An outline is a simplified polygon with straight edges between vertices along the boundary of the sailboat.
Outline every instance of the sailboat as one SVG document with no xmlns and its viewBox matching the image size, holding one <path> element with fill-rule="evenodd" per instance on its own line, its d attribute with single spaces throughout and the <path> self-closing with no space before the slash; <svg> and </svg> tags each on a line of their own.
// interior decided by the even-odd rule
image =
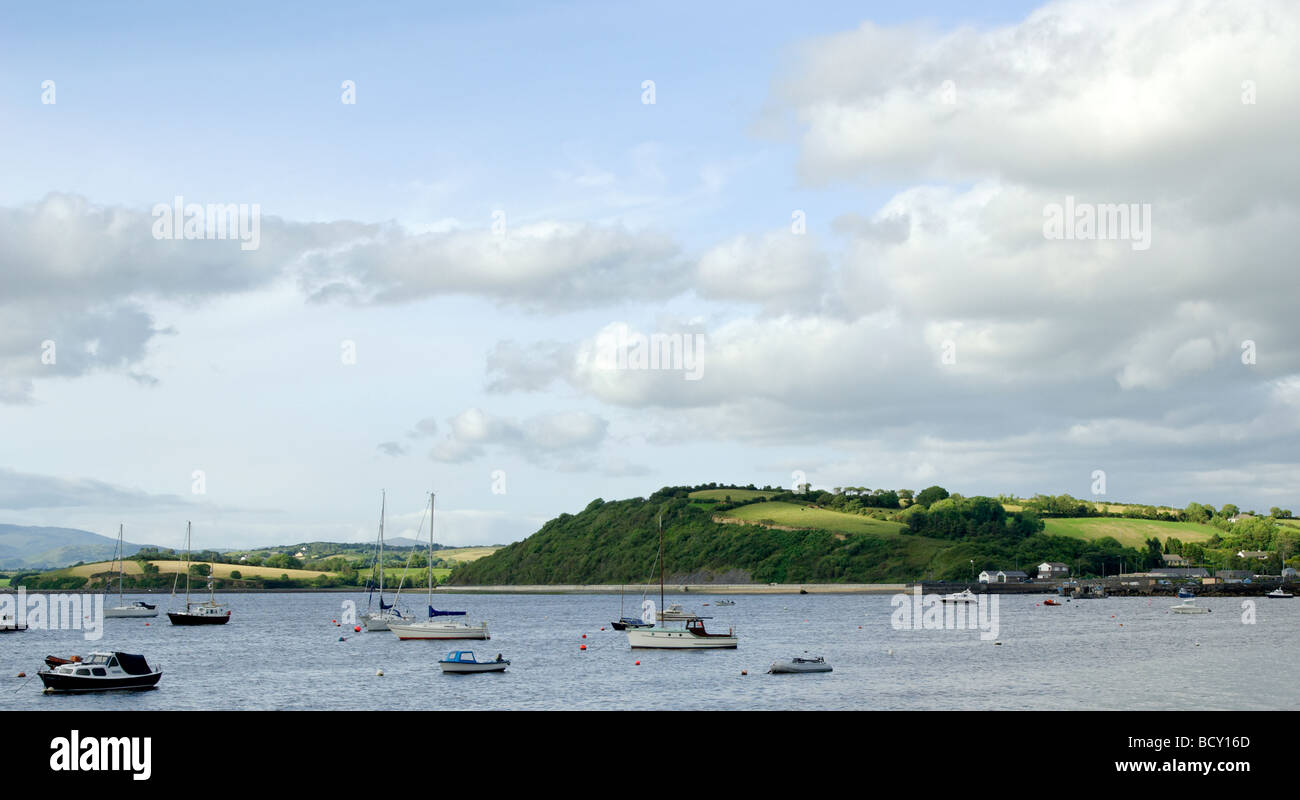
<svg viewBox="0 0 1300 800">
<path fill-rule="evenodd" d="M 643 621 L 641 618 L 627 616 L 624 612 L 624 588 L 621 584 L 620 589 L 620 616 L 619 620 L 611 623 L 612 628 L 617 631 L 625 630 L 631 628 L 651 627 L 652 623 Z"/>
<path fill-rule="evenodd" d="M 128 606 L 124 600 L 123 589 L 124 561 L 123 538 L 123 526 L 119 524 L 119 536 L 114 558 L 114 566 L 119 568 L 119 602 L 117 606 L 104 608 L 104 618 L 151 618 L 157 616 L 156 606 L 138 600 Z"/>
<path fill-rule="evenodd" d="M 224 604 L 215 603 L 214 586 L 214 576 L 210 568 L 208 579 L 210 597 L 208 601 L 203 603 L 192 603 L 190 597 L 190 559 L 192 539 L 192 525 L 187 521 L 186 558 L 185 562 L 186 582 L 186 597 L 185 610 L 181 612 L 168 611 L 168 616 L 172 624 L 185 626 L 226 624 L 229 620 L 231 613 Z"/>
<path fill-rule="evenodd" d="M 491 639 L 485 622 L 473 625 L 457 620 L 440 620 L 444 617 L 459 617 L 467 615 L 465 611 L 441 611 L 434 608 L 432 599 L 434 582 L 432 573 L 433 549 L 433 515 L 435 494 L 430 492 L 430 535 L 428 555 L 428 619 L 423 621 L 390 620 L 387 627 L 401 640 Z"/>
<path fill-rule="evenodd" d="M 384 600 L 384 573 L 383 554 L 386 495 L 381 495 L 381 516 L 378 539 L 376 567 L 378 571 L 378 583 L 379 595 L 377 611 L 370 611 L 370 602 L 373 602 L 373 588 L 367 608 L 367 613 L 362 616 L 362 622 L 368 632 L 388 631 L 390 622 L 404 620 L 400 612 L 392 605 L 386 604 Z"/>
<path fill-rule="evenodd" d="M 733 628 L 725 634 L 707 632 L 704 622 L 705 618 L 696 616 L 686 620 L 683 628 L 667 627 L 660 623 L 653 626 L 626 630 L 630 648 L 637 649 L 734 649 L 738 647 L 738 641 Z M 661 514 L 659 521 L 660 608 L 664 607 L 664 567 L 665 555 Z"/>
</svg>

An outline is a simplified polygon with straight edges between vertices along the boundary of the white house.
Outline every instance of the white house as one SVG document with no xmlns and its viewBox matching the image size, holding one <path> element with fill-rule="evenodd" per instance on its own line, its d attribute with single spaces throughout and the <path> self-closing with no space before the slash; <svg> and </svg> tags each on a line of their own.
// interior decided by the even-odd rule
<svg viewBox="0 0 1300 800">
<path fill-rule="evenodd" d="M 1249 559 L 1266 560 L 1269 554 L 1265 551 L 1248 551 L 1242 550 L 1237 552 L 1237 556 L 1244 559 Z"/>
<path fill-rule="evenodd" d="M 1067 564 L 1060 562 L 1045 562 L 1037 566 L 1038 576 L 1039 580 L 1047 580 L 1064 577 L 1068 576 L 1070 571 Z"/>
</svg>

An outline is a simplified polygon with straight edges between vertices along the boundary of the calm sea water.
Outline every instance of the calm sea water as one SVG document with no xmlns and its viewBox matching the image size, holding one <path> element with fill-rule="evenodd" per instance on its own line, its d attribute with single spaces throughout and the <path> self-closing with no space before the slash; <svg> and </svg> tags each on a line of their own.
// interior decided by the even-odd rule
<svg viewBox="0 0 1300 800">
<path fill-rule="evenodd" d="M 1300 600 L 1256 600 L 1256 623 L 1244 625 L 1240 599 L 1198 599 L 1214 613 L 1194 616 L 1169 614 L 1170 598 L 1122 598 L 1073 602 L 1058 608 L 1040 606 L 1043 597 L 1000 597 L 1000 645 L 981 640 L 978 631 L 895 631 L 890 596 L 735 596 L 734 607 L 701 607 L 714 598 L 694 594 L 672 596 L 697 613 L 712 614 L 711 628 L 737 627 L 741 645 L 736 651 L 630 651 L 625 635 L 608 628 L 620 609 L 618 596 L 439 595 L 437 606 L 469 611 L 468 621 L 487 620 L 493 637 L 488 642 L 400 642 L 390 633 L 358 633 L 333 625 L 347 599 L 365 608 L 363 595 L 278 594 L 226 596 L 233 618 L 225 627 L 173 627 L 164 615 L 152 620 L 107 620 L 103 640 L 87 643 L 79 631 L 37 631 L 0 635 L 0 709 L 849 709 L 1300 709 L 1300 664 L 1294 638 L 1300 627 Z M 165 671 L 159 690 L 86 696 L 44 695 L 35 673 L 46 654 L 69 655 L 111 649 L 141 653 Z M 502 674 L 443 676 L 435 661 L 458 646 L 490 658 L 501 652 L 514 663 Z M 811 675 L 764 675 L 772 661 L 806 652 L 826 656 L 835 672 Z"/>
</svg>

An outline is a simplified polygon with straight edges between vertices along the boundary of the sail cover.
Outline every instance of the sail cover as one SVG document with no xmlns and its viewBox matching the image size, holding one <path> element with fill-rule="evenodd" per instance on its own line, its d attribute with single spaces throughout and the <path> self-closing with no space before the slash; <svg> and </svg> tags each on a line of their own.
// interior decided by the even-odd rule
<svg viewBox="0 0 1300 800">
<path fill-rule="evenodd" d="M 436 610 L 433 606 L 428 607 L 430 617 L 447 616 L 464 616 L 468 612 L 462 611 L 444 611 Z"/>
<path fill-rule="evenodd" d="M 120 666 L 127 674 L 134 675 L 146 675 L 151 673 L 152 671 L 147 664 L 146 660 L 142 655 L 130 654 L 118 652 L 116 655 Z"/>
</svg>

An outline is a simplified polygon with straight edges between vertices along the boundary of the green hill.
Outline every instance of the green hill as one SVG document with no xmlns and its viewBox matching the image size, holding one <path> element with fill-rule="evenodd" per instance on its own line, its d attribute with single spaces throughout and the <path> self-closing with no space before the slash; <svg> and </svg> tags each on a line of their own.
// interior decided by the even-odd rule
<svg viewBox="0 0 1300 800">
<path fill-rule="evenodd" d="M 912 511 L 869 509 L 870 514 L 839 512 L 802 502 L 787 492 L 757 492 L 762 496 L 740 500 L 737 490 L 708 490 L 713 495 L 731 493 L 732 503 L 701 503 L 700 491 L 689 487 L 667 487 L 649 497 L 607 502 L 597 499 L 577 514 L 561 514 L 530 537 L 456 570 L 447 581 L 452 585 L 593 584 L 645 583 L 656 576 L 658 541 L 656 521 L 662 513 L 668 580 L 673 583 L 731 583 L 898 582 L 926 579 L 966 580 L 973 569 L 1026 568 L 1045 560 L 1078 564 L 1086 574 L 1114 573 L 1121 563 L 1137 564 L 1151 557 L 1146 551 L 1124 546 L 1109 534 L 1090 539 L 1042 534 L 1043 524 L 1032 515 L 1008 514 L 997 502 L 984 497 L 936 503 L 928 528 L 921 527 Z"/>
<path fill-rule="evenodd" d="M 1153 537 L 1163 541 L 1170 536 L 1186 542 L 1204 542 L 1221 532 L 1210 525 L 1186 522 L 1174 522 L 1118 518 L 1050 518 L 1045 520 L 1047 534 L 1093 540 L 1108 536 L 1129 547 L 1142 547 L 1144 542 Z"/>
</svg>

